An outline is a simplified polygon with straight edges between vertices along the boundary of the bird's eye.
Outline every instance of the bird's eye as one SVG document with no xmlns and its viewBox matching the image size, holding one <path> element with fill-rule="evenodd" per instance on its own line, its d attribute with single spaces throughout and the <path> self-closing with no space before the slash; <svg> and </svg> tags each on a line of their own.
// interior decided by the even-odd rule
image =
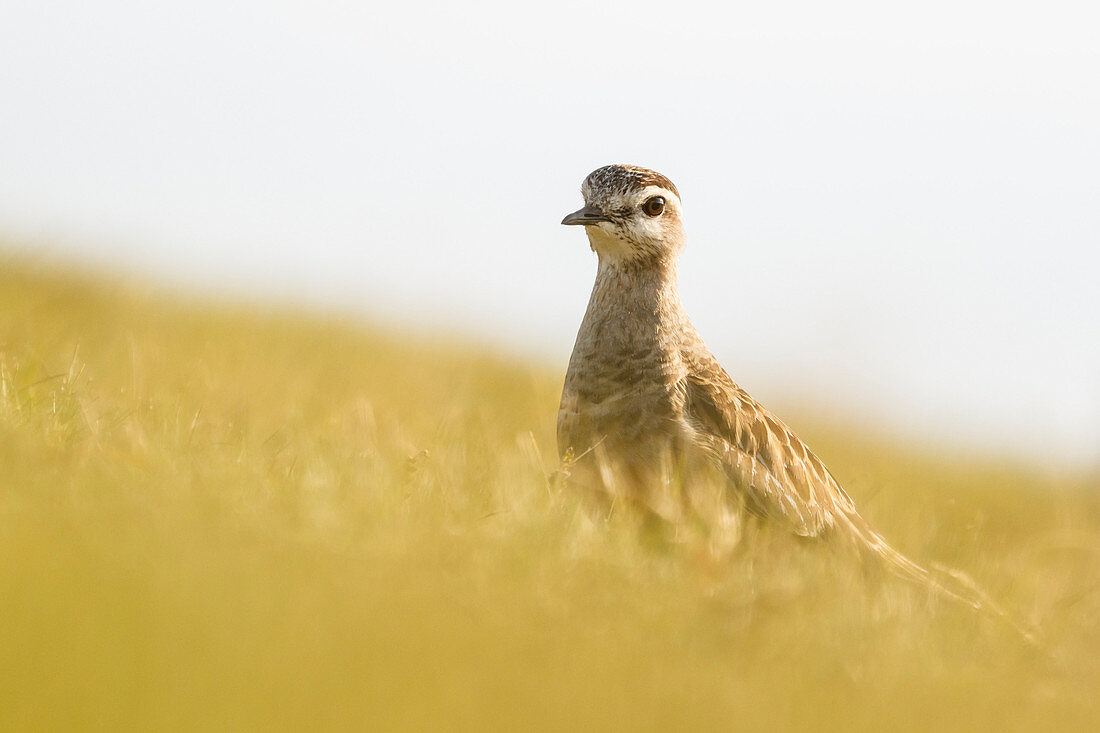
<svg viewBox="0 0 1100 733">
<path fill-rule="evenodd" d="M 645 201 L 642 206 L 644 213 L 651 217 L 656 217 L 662 213 L 665 205 L 665 199 L 660 196 L 653 196 Z"/>
</svg>

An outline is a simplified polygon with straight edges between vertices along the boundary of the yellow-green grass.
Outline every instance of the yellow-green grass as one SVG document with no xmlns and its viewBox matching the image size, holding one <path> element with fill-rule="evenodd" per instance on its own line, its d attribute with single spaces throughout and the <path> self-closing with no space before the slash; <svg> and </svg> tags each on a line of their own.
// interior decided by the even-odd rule
<svg viewBox="0 0 1100 733">
<path fill-rule="evenodd" d="M 898 580 L 870 576 L 844 554 L 764 528 L 746 532 L 731 554 L 713 553 L 706 537 L 653 538 L 625 507 L 603 520 L 547 475 L 555 468 L 553 426 L 561 374 L 452 343 L 440 345 L 334 319 L 261 308 L 188 303 L 107 282 L 0 259 L 0 729 L 243 729 L 1096 730 L 1100 724 L 1100 498 L 1092 477 L 1048 479 L 1017 464 L 949 459 L 860 435 L 849 426 L 803 424 L 796 413 L 783 415 L 814 446 L 874 522 L 906 553 L 964 569 L 1024 623 L 1040 625 L 1043 643 L 1032 649 L 1007 629 Z"/>
</svg>

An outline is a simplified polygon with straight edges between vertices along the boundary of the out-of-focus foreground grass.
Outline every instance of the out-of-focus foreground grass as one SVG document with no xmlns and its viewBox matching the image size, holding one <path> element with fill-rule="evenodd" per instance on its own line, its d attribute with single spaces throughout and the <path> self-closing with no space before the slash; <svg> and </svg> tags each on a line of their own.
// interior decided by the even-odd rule
<svg viewBox="0 0 1100 733">
<path fill-rule="evenodd" d="M 870 578 L 842 555 L 765 530 L 746 534 L 731 556 L 709 553 L 705 539 L 660 543 L 639 532 L 628 511 L 601 522 L 546 476 L 555 468 L 553 429 L 560 375 L 481 354 L 477 349 L 409 342 L 334 321 L 252 309 L 188 305 L 116 286 L 0 260 L 0 729 L 79 728 L 666 729 L 1095 730 L 1100 723 L 1100 497 L 1088 476 L 1051 482 L 1018 468 L 902 451 L 834 426 L 808 427 L 789 415 L 877 525 L 909 555 L 960 567 L 1045 637 L 1041 649 L 1028 648 L 1008 630 L 898 581 Z"/>
</svg>

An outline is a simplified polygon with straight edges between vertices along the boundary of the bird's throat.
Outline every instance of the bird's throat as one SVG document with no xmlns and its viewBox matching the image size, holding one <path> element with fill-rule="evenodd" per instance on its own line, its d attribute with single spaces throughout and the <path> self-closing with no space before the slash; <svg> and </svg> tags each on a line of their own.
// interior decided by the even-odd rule
<svg viewBox="0 0 1100 733">
<path fill-rule="evenodd" d="M 601 258 L 596 280 L 579 334 L 575 350 L 585 354 L 613 355 L 628 360 L 634 355 L 653 356 L 654 352 L 678 349 L 677 334 L 681 333 L 688 322 L 679 296 L 675 265 L 641 267 L 630 264 Z"/>
</svg>

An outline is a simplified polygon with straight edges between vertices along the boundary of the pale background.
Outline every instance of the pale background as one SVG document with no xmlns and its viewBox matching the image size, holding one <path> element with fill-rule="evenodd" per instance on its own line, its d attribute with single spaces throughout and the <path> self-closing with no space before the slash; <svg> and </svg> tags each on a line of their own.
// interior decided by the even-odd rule
<svg viewBox="0 0 1100 733">
<path fill-rule="evenodd" d="M 580 231 L 557 226 L 562 215 L 580 206 L 579 183 L 591 169 L 612 161 L 657 168 L 676 182 L 685 198 L 689 243 L 681 268 L 683 296 L 701 332 L 737 379 L 763 401 L 836 414 L 935 446 L 986 453 L 1002 449 L 1044 468 L 1100 464 L 1100 20 L 1089 4 L 847 3 L 556 3 L 375 4 L 314 2 L 5 3 L 0 14 L 0 236 L 4 249 L 147 274 L 190 288 L 320 305 L 403 327 L 476 338 L 563 370 L 596 264 Z"/>
</svg>

